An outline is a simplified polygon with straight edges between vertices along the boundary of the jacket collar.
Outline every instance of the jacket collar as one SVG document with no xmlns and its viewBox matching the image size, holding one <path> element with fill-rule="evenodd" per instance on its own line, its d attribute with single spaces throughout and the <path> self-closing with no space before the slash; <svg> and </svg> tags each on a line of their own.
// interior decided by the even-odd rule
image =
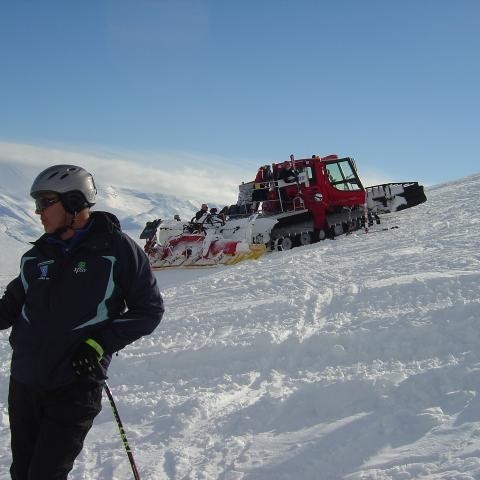
<svg viewBox="0 0 480 480">
<path fill-rule="evenodd" d="M 89 221 L 83 229 L 76 230 L 74 236 L 70 239 L 66 241 L 62 240 L 58 235 L 46 234 L 42 235 L 38 240 L 32 243 L 43 250 L 49 251 L 50 253 L 59 252 L 66 254 L 79 248 L 100 249 L 108 248 L 111 243 L 111 237 L 114 231 L 121 231 L 120 222 L 116 216 L 108 212 L 97 211 L 91 213 Z"/>
</svg>

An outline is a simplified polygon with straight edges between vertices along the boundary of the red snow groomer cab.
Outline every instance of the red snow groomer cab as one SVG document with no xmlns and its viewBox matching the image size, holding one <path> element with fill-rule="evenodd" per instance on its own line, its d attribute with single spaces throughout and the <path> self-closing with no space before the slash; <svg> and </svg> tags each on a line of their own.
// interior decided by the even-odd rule
<svg viewBox="0 0 480 480">
<path fill-rule="evenodd" d="M 260 237 L 252 239 L 254 243 L 267 243 L 271 249 L 285 250 L 298 245 L 303 245 L 353 231 L 379 221 L 377 213 L 385 213 L 411 207 L 426 200 L 423 188 L 416 182 L 393 183 L 364 188 L 358 176 L 354 160 L 348 157 L 339 159 L 337 155 L 331 155 L 321 158 L 317 156 L 297 160 L 291 155 L 288 161 L 260 167 L 254 181 L 239 185 L 238 213 L 250 213 L 261 212 L 261 215 L 275 218 L 277 222 L 264 238 Z M 235 206 L 230 213 L 234 214 Z"/>
</svg>

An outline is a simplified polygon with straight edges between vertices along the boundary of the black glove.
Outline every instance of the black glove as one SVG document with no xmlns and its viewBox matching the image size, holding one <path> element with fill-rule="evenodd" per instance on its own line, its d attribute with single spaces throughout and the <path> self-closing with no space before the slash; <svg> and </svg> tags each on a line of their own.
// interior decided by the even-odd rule
<svg viewBox="0 0 480 480">
<path fill-rule="evenodd" d="M 75 373 L 79 376 L 92 376 L 100 378 L 105 378 L 100 365 L 99 362 L 103 356 L 104 351 L 100 344 L 99 344 L 93 339 L 89 338 L 78 347 L 72 358 L 72 366 Z"/>
</svg>

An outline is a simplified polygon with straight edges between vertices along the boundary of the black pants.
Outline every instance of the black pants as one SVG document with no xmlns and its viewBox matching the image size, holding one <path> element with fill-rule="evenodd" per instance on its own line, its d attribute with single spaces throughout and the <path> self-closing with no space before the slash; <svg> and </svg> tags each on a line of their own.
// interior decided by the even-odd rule
<svg viewBox="0 0 480 480">
<path fill-rule="evenodd" d="M 101 408 L 102 385 L 87 385 L 79 383 L 47 392 L 38 390 L 10 379 L 10 383 L 8 403 L 11 433 L 12 463 L 10 470 L 12 480 L 65 480 L 73 466 L 75 459 L 82 450 L 84 440 Z"/>
</svg>

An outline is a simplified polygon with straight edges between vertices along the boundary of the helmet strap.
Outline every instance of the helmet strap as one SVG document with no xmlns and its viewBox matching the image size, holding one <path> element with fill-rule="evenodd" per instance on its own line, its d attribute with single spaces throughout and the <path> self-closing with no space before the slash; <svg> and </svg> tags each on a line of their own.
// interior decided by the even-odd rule
<svg viewBox="0 0 480 480">
<path fill-rule="evenodd" d="M 63 227 L 59 227 L 55 232 L 56 235 L 60 236 L 70 230 L 75 230 L 74 226 L 76 219 L 77 213 L 75 210 L 72 215 L 72 218 L 69 224 L 67 224 L 67 218 L 68 212 L 65 212 L 65 224 Z"/>
<path fill-rule="evenodd" d="M 72 217 L 72 219 L 70 223 L 69 228 L 73 230 L 75 229 L 74 226 L 76 220 L 77 214 L 76 210 L 75 212 L 74 210 Z"/>
</svg>

